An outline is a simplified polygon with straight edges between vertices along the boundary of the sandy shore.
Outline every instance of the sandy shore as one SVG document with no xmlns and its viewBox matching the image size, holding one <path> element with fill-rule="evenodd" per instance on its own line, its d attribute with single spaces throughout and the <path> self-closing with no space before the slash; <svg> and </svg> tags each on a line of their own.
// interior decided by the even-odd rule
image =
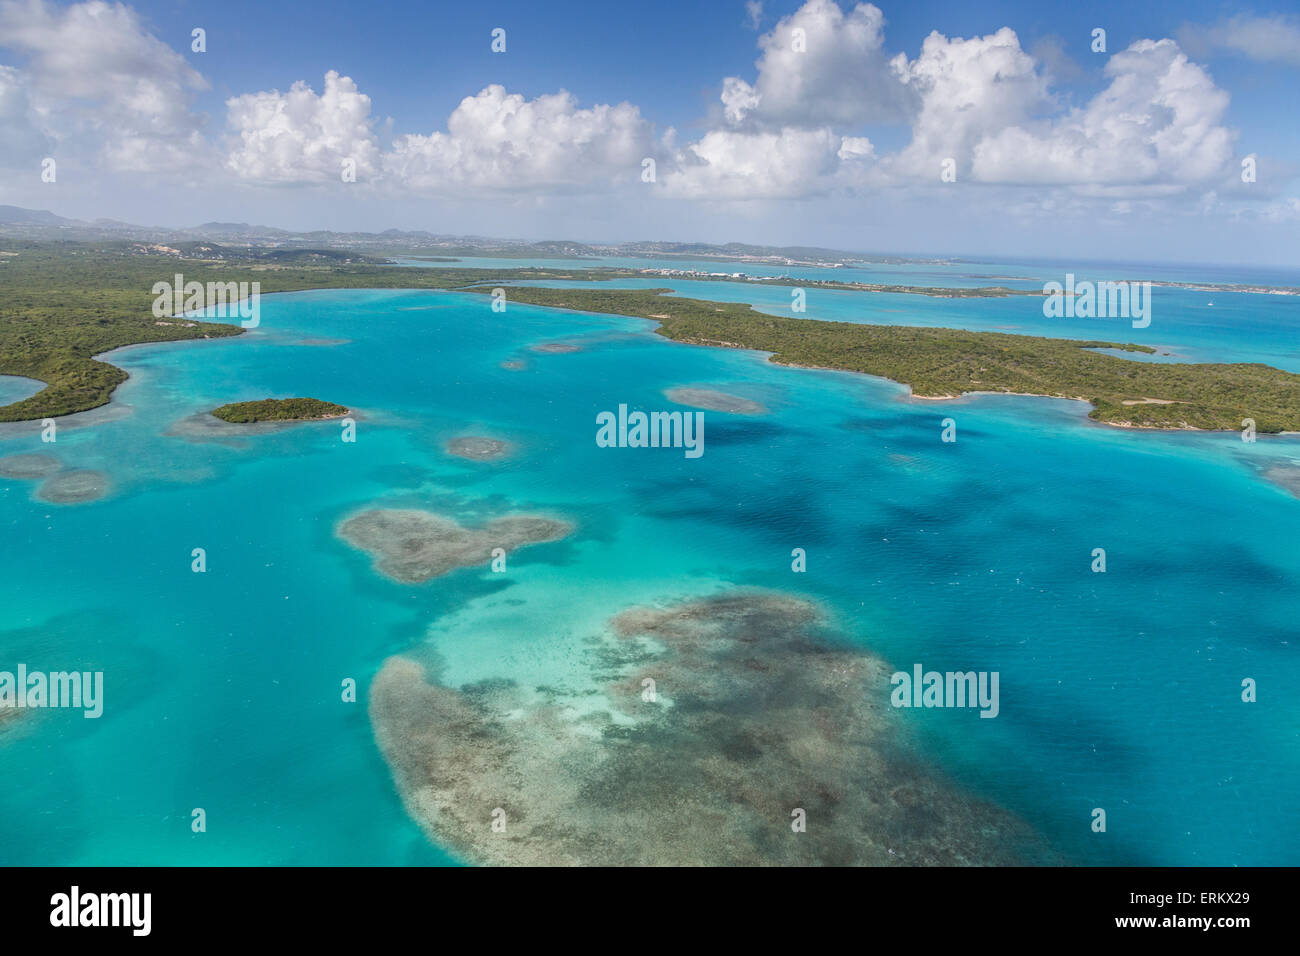
<svg viewBox="0 0 1300 956">
<path fill-rule="evenodd" d="M 1091 400 L 1081 396 L 1066 396 L 1041 393 L 1025 393 L 1005 391 L 982 391 L 964 392 L 960 395 L 929 396 L 912 394 L 905 397 L 909 400 L 928 402 L 956 402 L 964 398 L 983 396 L 1005 396 L 1035 398 L 1043 398 L 1081 402 L 1091 407 Z M 1114 428 L 1143 431 L 1164 432 L 1195 431 L 1210 433 L 1232 433 L 1237 429 L 1203 429 L 1183 423 L 1176 425 L 1161 425 L 1139 424 L 1127 421 L 1114 421 L 1097 419 L 1087 416 L 1090 422 L 1097 425 Z M 1124 401 L 1125 406 L 1139 406 L 1145 404 L 1154 404 L 1165 405 L 1183 403 L 1175 400 L 1144 399 Z M 1283 435 L 1292 434 L 1287 432 L 1277 433 Z"/>
<path fill-rule="evenodd" d="M 231 423 L 218 418 L 208 412 L 199 412 L 176 421 L 163 433 L 167 437 L 173 437 L 196 442 L 213 442 L 237 446 L 244 444 L 245 438 L 274 433 L 306 424 L 336 421 L 349 417 L 361 422 L 366 417 L 352 408 L 344 413 L 308 419 L 291 419 L 246 423 Z"/>
</svg>

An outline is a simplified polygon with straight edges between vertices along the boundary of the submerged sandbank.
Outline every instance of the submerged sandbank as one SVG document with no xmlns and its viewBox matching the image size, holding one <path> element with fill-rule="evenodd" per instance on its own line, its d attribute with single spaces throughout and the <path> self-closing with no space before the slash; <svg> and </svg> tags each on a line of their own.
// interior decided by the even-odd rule
<svg viewBox="0 0 1300 956">
<path fill-rule="evenodd" d="M 115 398 L 111 403 L 96 407 L 85 411 L 56 416 L 57 426 L 60 433 L 76 429 L 82 429 L 122 420 L 134 414 L 134 407 Z M 35 435 L 40 435 L 46 428 L 41 419 L 32 419 L 9 422 L 0 422 L 0 438 Z"/>
<path fill-rule="evenodd" d="M 1300 498 L 1300 465 L 1288 464 L 1276 464 L 1263 470 L 1263 477 L 1278 486 L 1288 491 L 1293 495 Z"/>
<path fill-rule="evenodd" d="M 58 471 L 62 466 L 59 460 L 51 455 L 39 453 L 21 453 L 0 458 L 0 478 L 27 480 L 46 477 Z"/>
<path fill-rule="evenodd" d="M 104 472 L 88 469 L 79 469 L 59 472 L 46 479 L 38 488 L 35 497 L 39 500 L 59 504 L 76 504 L 98 500 L 107 494 L 109 486 L 109 478 Z"/>
<path fill-rule="evenodd" d="M 712 389 L 693 387 L 677 387 L 664 390 L 665 397 L 677 404 L 734 414 L 755 415 L 767 414 L 768 410 L 766 406 L 754 401 Z"/>
<path fill-rule="evenodd" d="M 587 668 L 605 685 L 609 709 L 572 708 L 562 697 L 503 678 L 459 687 L 430 684 L 421 665 L 405 657 L 390 658 L 373 681 L 369 706 L 373 729 L 408 811 L 432 839 L 472 862 L 509 865 L 1009 864 L 1053 859 L 1026 824 L 949 786 L 895 746 L 896 719 L 889 703 L 889 669 L 876 657 L 826 640 L 816 606 L 787 594 L 741 591 L 664 608 L 635 608 L 615 616 L 605 637 L 590 640 L 577 666 Z M 797 811 L 806 813 L 806 831 L 793 832 Z M 654 681 L 655 697 L 647 699 L 647 679 Z"/>
<path fill-rule="evenodd" d="M 27 723 L 22 720 L 23 715 L 29 715 L 32 711 L 9 706 L 0 706 L 0 743 L 23 735 L 19 732 L 29 729 Z"/>
<path fill-rule="evenodd" d="M 566 521 L 535 515 L 511 515 L 496 519 L 478 528 L 465 527 L 450 518 L 423 510 L 378 508 L 364 511 L 341 522 L 336 530 L 338 536 L 353 546 L 370 554 L 378 571 L 393 580 L 403 583 L 420 583 L 461 568 L 488 565 L 494 549 L 501 548 L 508 554 L 520 547 L 559 540 L 569 535 L 575 526 Z"/>
<path fill-rule="evenodd" d="M 241 439 L 249 436 L 267 434 L 294 427 L 295 422 L 232 423 L 223 421 L 205 411 L 188 416 L 173 423 L 163 434 L 168 437 L 176 437 L 191 441 L 206 441 L 237 445 L 242 443 Z"/>
<path fill-rule="evenodd" d="M 513 447 L 509 442 L 482 436 L 462 436 L 449 440 L 445 446 L 446 451 L 450 454 L 473 461 L 482 462 L 498 460 L 507 456 L 512 452 Z"/>
</svg>

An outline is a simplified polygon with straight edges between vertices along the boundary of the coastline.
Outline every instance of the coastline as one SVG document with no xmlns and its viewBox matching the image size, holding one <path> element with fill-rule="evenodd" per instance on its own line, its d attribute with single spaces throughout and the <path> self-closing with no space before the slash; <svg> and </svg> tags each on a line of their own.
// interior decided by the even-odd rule
<svg viewBox="0 0 1300 956">
<path fill-rule="evenodd" d="M 908 400 L 931 402 L 959 401 L 966 396 L 1001 395 L 1030 398 L 1047 398 L 1085 402 L 1092 406 L 1091 400 L 1083 397 L 1036 392 L 1019 392 L 1007 390 L 988 390 L 964 391 L 956 395 L 923 395 L 914 393 L 910 384 L 886 376 L 850 369 L 775 360 L 775 353 L 726 340 L 676 339 L 664 334 L 662 319 L 671 317 L 666 313 L 647 315 L 588 311 L 580 308 L 534 303 L 524 303 L 532 306 L 586 315 L 604 315 L 615 314 L 652 323 L 655 332 L 665 339 L 678 344 L 750 351 L 767 354 L 769 363 L 786 367 L 823 371 L 845 372 L 883 380 L 909 389 Z M 269 292 L 262 295 L 287 295 L 307 292 L 396 291 L 464 294 L 478 291 L 475 287 L 453 288 L 434 288 L 412 287 L 400 289 L 379 286 L 375 287 L 332 286 Z M 1095 424 L 1132 431 L 1172 432 L 1235 433 L 1236 429 L 1205 428 L 1181 423 L 1177 425 L 1154 425 L 1136 424 L 1130 421 L 1108 421 L 1096 418 L 1090 413 L 1084 417 Z M 126 349 L 157 345 L 182 344 L 214 340 L 207 336 L 201 337 L 136 343 L 120 346 L 92 356 L 95 361 L 104 361 L 121 371 L 129 379 L 131 373 L 107 360 L 113 353 Z M 115 386 L 107 401 L 95 406 L 53 418 L 60 420 L 112 404 L 117 390 Z M 1300 430 L 1283 430 L 1276 432 L 1264 432 L 1282 437 L 1300 434 Z M 331 420 L 327 417 L 314 419 L 276 420 L 287 423 Z M 249 330 L 238 326 L 238 333 L 218 338 L 241 338 Z M 40 419 L 33 418 L 5 424 L 35 423 Z M 1175 403 L 1170 400 L 1162 400 L 1156 404 Z M 952 328 L 947 326 L 936 326 L 932 328 Z"/>
<path fill-rule="evenodd" d="M 905 398 L 910 401 L 933 402 L 956 402 L 967 397 L 990 396 L 1007 396 L 1027 398 L 1042 398 L 1081 402 L 1091 407 L 1092 403 L 1090 399 L 1078 396 L 996 390 L 976 390 L 953 395 L 934 396 L 917 394 L 911 391 L 911 386 L 888 377 L 854 370 L 779 361 L 775 360 L 772 353 L 766 353 L 771 364 L 789 368 L 836 372 L 863 376 L 889 382 L 909 389 L 909 394 Z M 1094 418 L 1088 413 L 1084 417 L 1092 424 L 1124 430 L 1170 433 L 1179 432 L 1190 432 L 1208 434 L 1237 434 L 1239 430 L 1202 428 L 1184 424 L 1180 426 L 1137 425 L 1131 422 L 1110 421 Z M 765 351 L 731 343 L 714 343 L 671 340 L 683 345 L 710 346 L 752 351 L 763 353 Z M 1286 430 L 1272 433 L 1261 433 L 1269 436 L 1282 437 L 1300 435 L 1300 431 Z M 1157 404 L 1167 403 L 1163 400 Z"/>
<path fill-rule="evenodd" d="M 785 372 L 778 372 L 774 370 L 768 373 L 762 365 L 751 364 L 759 357 L 755 355 L 747 356 L 730 356 L 720 355 L 715 358 L 706 360 L 711 364 L 717 363 L 724 365 L 729 369 L 737 369 L 736 379 L 744 379 L 751 375 L 757 378 L 761 376 L 766 379 L 770 376 L 785 376 Z M 893 403 L 894 395 L 906 391 L 901 387 L 891 381 L 889 388 L 871 386 L 862 388 L 863 392 L 868 392 L 867 399 L 874 409 L 882 409 L 882 414 L 893 418 L 906 418 L 909 414 L 905 407 L 895 406 L 892 412 L 888 409 Z M 125 396 L 143 409 L 156 406 L 156 399 L 151 398 L 155 393 L 153 386 L 155 374 L 146 367 L 132 370 L 132 379 L 138 382 L 142 376 L 148 386 L 146 391 L 133 391 Z M 269 349 L 269 340 L 274 334 L 273 326 L 268 329 L 266 334 L 256 336 L 251 340 L 261 343 L 258 347 L 260 351 L 256 354 L 264 357 L 256 362 L 251 361 L 238 363 L 241 367 L 256 369 L 264 362 L 274 362 L 279 360 L 271 357 L 276 354 Z M 697 360 L 691 358 L 690 353 L 678 353 L 675 358 L 673 353 L 669 353 L 665 356 L 661 354 L 655 360 L 656 365 L 661 365 L 671 375 L 674 367 L 680 367 Z M 1015 416 L 1026 415 L 1026 420 L 1033 416 L 1033 412 L 1027 412 L 1022 408 L 1018 410 L 1013 410 L 1012 403 L 1000 403 L 1000 408 L 1005 414 L 1003 421 L 1015 422 Z M 1055 408 L 1051 406 L 1038 406 L 1049 410 L 1049 418 L 1061 426 L 1063 431 L 1068 427 L 1068 423 L 1062 424 L 1060 420 L 1064 418 L 1066 414 L 1072 415 L 1072 410 L 1064 410 Z M 153 358 L 142 365 L 151 365 L 156 364 L 160 369 L 165 365 L 170 365 L 177 361 L 185 361 L 181 355 L 173 356 L 164 353 L 156 362 Z M 544 313 L 530 317 L 534 329 L 547 327 L 547 317 Z M 350 569 L 352 565 L 360 565 L 360 570 L 364 570 L 363 561 L 351 559 L 357 556 L 350 556 L 339 563 Z M 818 387 L 815 380 L 825 378 L 829 383 L 831 376 L 802 376 L 804 383 L 812 382 L 813 386 Z M 927 407 L 918 411 L 913 409 L 911 416 L 914 420 L 927 418 Z M 871 557 L 873 561 L 877 556 L 888 556 L 896 553 L 884 549 L 883 545 L 877 545 L 881 550 L 877 553 L 872 553 Z M 210 363 L 205 359 L 201 357 L 187 364 L 199 366 L 215 365 L 220 363 Z M 605 356 L 598 355 L 592 357 L 592 365 L 597 367 L 605 363 Z M 562 368 L 567 360 L 563 355 L 553 361 L 553 367 L 558 369 Z M 1139 440 L 1131 442 L 1125 442 L 1121 439 L 1115 439 L 1116 443 L 1124 443 L 1134 447 L 1147 444 Z M 227 489 L 217 489 L 213 496 L 213 500 L 230 493 Z M 491 360 L 492 356 L 488 356 L 489 361 L 485 363 L 486 368 L 485 379 L 491 375 Z M 345 297 L 341 297 L 333 301 L 340 303 L 339 308 L 344 308 L 349 300 Z M 241 477 L 246 477 L 251 473 L 252 469 L 240 467 L 239 471 Z M 620 319 L 615 319 L 621 326 L 632 327 L 633 323 Z M 926 538 L 918 538 L 919 545 L 924 548 L 928 543 Z M 465 582 L 467 587 L 473 587 L 474 581 L 467 576 Z M 536 615 L 536 606 L 527 609 L 528 614 Z M 368 397 L 359 395 L 355 397 L 362 401 L 369 401 Z M 941 767 L 948 766 L 936 757 L 936 763 Z M 385 778 L 381 781 L 387 791 L 389 781 Z M 377 592 L 386 587 L 382 583 L 373 590 Z M 313 430 L 303 430 L 297 434 L 306 435 Z M 864 436 L 866 440 L 863 444 L 874 440 L 869 436 Z M 847 389 L 840 394 L 847 395 L 853 394 Z M 666 340 L 656 336 L 655 342 L 661 342 Z M 232 352 L 220 354 L 227 355 L 235 354 L 232 344 Z M 543 571 L 540 561 L 538 567 L 534 570 Z M 293 502 L 295 508 L 299 508 L 300 502 Z M 512 826 L 516 819 L 512 813 L 511 817 Z M 277 591 L 273 596 L 278 600 L 280 595 Z M 467 308 L 473 309 L 474 305 L 471 301 Z M 208 391 L 211 389 L 203 388 L 195 391 Z M 294 593 L 296 601 L 298 593 L 286 591 L 286 593 Z M 934 398 L 926 398 L 921 400 L 934 401 Z M 178 346 L 183 343 L 165 343 Z M 390 649 L 385 647 L 382 652 L 387 653 Z M 997 720 L 983 723 L 989 723 L 998 724 Z M 798 368 L 806 366 L 793 365 L 792 368 Z M 240 350 L 238 354 L 243 355 L 248 354 Z M 376 341 L 373 332 L 371 342 Z M 746 372 L 746 368 L 752 368 L 752 372 Z M 473 614 L 467 614 L 466 618 L 472 618 Z M 787 420 L 792 422 L 798 420 L 793 418 Z M 494 581 L 498 579 L 488 578 L 488 581 Z M 370 744 L 368 736 L 366 742 L 369 747 Z M 564 569 L 563 573 L 568 574 L 568 569 Z M 998 564 L 1000 571 L 1004 565 Z M 907 796 L 906 791 L 899 796 Z M 641 335 L 640 330 L 633 334 Z M 1010 394 L 1001 392 L 991 394 Z M 955 399 L 936 399 L 940 401 Z M 561 321 L 552 317 L 552 321 Z M 696 353 L 697 356 L 708 353 Z M 899 658 L 906 661 L 911 658 Z M 841 381 L 848 382 L 851 380 L 843 379 Z M 554 578 L 559 579 L 558 572 Z M 457 310 L 462 307 L 458 303 Z M 982 792 L 975 788 L 976 793 Z M 780 379 L 770 379 L 774 382 Z M 647 343 L 646 349 L 651 348 Z M 438 341 L 434 337 L 431 341 Z M 539 334 L 538 338 L 545 337 Z M 867 373 L 854 373 L 859 375 Z M 372 758 L 371 763 L 376 763 Z M 382 764 L 379 771 L 383 770 Z M 369 644 L 366 651 L 369 652 Z M 398 807 L 398 812 L 402 809 Z M 990 567 L 994 566 L 991 562 Z M 943 587 L 942 583 L 938 586 Z M 141 387 L 137 385 L 137 389 Z"/>
</svg>

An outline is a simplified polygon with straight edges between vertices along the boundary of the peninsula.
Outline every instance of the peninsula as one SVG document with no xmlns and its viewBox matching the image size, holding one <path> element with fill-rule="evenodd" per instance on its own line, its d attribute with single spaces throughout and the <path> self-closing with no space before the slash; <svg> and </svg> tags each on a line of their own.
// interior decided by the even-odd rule
<svg viewBox="0 0 1300 956">
<path fill-rule="evenodd" d="M 1092 403 L 1092 419 L 1117 426 L 1171 429 L 1238 430 L 1250 419 L 1259 433 L 1300 431 L 1300 376 L 1263 364 L 1134 362 L 1099 350 L 1153 353 L 1151 346 L 946 328 L 859 324 L 760 313 L 746 304 L 668 296 L 669 288 L 633 289 L 523 286 L 522 280 L 598 284 L 610 279 L 646 278 L 640 270 L 525 268 L 512 269 L 399 267 L 299 250 L 274 257 L 205 247 L 182 251 L 184 277 L 201 282 L 259 281 L 263 293 L 339 288 L 433 289 L 483 293 L 507 285 L 509 302 L 643 318 L 658 323 L 658 334 L 681 343 L 766 351 L 780 364 L 868 373 L 908 385 L 917 397 L 943 399 L 983 391 L 1078 399 Z M 160 322 L 152 316 L 150 288 L 158 276 L 178 271 L 177 259 L 125 243 L 112 248 L 20 241 L 0 271 L 0 373 L 38 379 L 49 386 L 31 397 L 0 408 L 0 422 L 40 420 L 106 405 L 127 373 L 95 356 L 131 344 L 240 335 L 239 325 L 212 321 Z M 1020 294 L 993 286 L 965 293 L 981 295 Z M 238 421 L 291 420 L 299 416 L 278 410 L 275 418 L 233 419 Z M 888 289 L 863 287 L 852 289 L 867 296 Z"/>
<path fill-rule="evenodd" d="M 966 393 L 995 392 L 1085 400 L 1094 405 L 1089 417 L 1116 426 L 1174 429 L 1239 430 L 1246 418 L 1253 419 L 1258 432 L 1300 431 L 1300 376 L 1261 364 L 1203 364 L 1136 362 L 1098 351 L 1102 348 L 1152 354 L 1150 346 L 945 328 L 870 325 L 779 316 L 756 311 L 747 304 L 709 301 L 664 295 L 671 289 L 632 290 L 517 287 L 508 290 L 511 302 L 646 318 L 659 323 L 658 334 L 682 343 L 764 351 L 778 364 L 868 373 L 908 385 L 918 398 L 956 398 Z"/>
</svg>

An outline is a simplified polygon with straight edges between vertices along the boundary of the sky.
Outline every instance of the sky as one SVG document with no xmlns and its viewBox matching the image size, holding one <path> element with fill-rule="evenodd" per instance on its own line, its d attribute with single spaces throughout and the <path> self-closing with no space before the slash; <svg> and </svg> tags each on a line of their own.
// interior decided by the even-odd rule
<svg viewBox="0 0 1300 956">
<path fill-rule="evenodd" d="M 733 241 L 907 254 L 1036 256 L 1294 265 L 1300 255 L 1300 4 L 1003 2 L 695 0 L 634 4 L 549 0 L 545 3 L 139 2 L 0 0 L 0 202 L 82 219 L 104 217 L 162 227 L 237 220 L 298 230 L 412 229 L 519 239 Z"/>
</svg>

